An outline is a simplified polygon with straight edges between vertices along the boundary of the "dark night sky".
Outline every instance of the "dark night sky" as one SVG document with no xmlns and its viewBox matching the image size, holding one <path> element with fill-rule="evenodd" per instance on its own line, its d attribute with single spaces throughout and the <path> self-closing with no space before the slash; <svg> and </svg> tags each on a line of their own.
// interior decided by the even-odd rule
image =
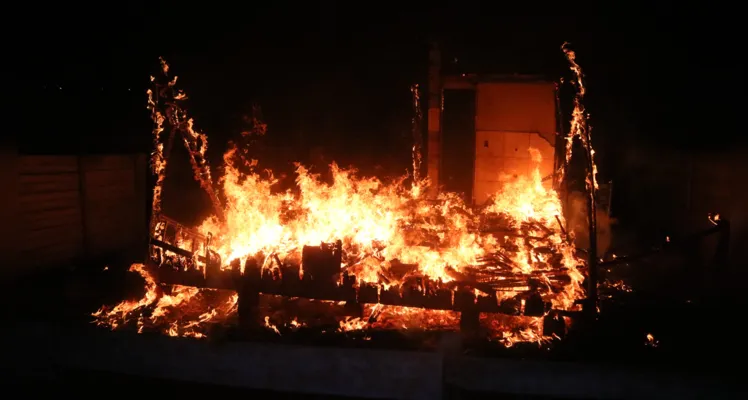
<svg viewBox="0 0 748 400">
<path fill-rule="evenodd" d="M 745 81 L 738 51 L 738 24 L 729 18 L 712 16 L 710 10 L 668 9 L 643 13 L 633 9 L 611 10 L 596 16 L 592 10 L 580 17 L 548 17 L 508 16 L 500 8 L 438 7 L 376 8 L 354 4 L 275 2 L 273 6 L 200 4 L 195 6 L 161 3 L 156 6 L 129 5 L 48 9 L 27 22 L 29 33 L 14 42 L 21 54 L 21 111 L 25 121 L 17 131 L 23 151 L 148 151 L 150 127 L 143 94 L 160 55 L 166 56 L 191 99 L 189 106 L 199 126 L 221 144 L 243 128 L 241 116 L 250 112 L 253 101 L 260 104 L 270 125 L 269 141 L 336 146 L 346 155 L 387 154 L 394 146 L 407 152 L 409 141 L 410 96 L 408 84 L 425 81 L 428 41 L 432 38 L 440 39 L 447 60 L 457 56 L 461 69 L 544 74 L 555 77 L 568 73 L 559 46 L 570 40 L 586 73 L 589 89 L 587 103 L 601 156 L 613 161 L 620 144 L 628 141 L 670 143 L 682 147 L 703 147 L 697 135 L 721 136 L 731 146 Z"/>
</svg>

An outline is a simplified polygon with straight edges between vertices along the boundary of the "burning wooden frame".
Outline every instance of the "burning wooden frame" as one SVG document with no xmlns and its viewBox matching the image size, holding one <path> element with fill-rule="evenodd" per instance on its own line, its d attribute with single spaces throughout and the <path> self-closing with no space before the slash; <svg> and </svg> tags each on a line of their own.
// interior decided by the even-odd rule
<svg viewBox="0 0 748 400">
<path fill-rule="evenodd" d="M 192 121 L 179 103 L 187 97 L 175 88 L 176 78 L 169 78 L 168 65 L 162 62 L 165 82 L 155 81 L 148 98 L 155 126 L 152 164 L 157 180 L 154 194 L 148 263 L 151 281 L 194 287 L 237 290 L 240 323 L 245 326 L 256 320 L 260 293 L 342 302 L 352 314 L 360 315 L 364 303 L 460 312 L 460 327 L 467 332 L 477 331 L 481 313 L 545 318 L 544 335 L 564 335 L 564 316 L 573 314 L 579 309 L 577 300 L 585 296 L 582 285 L 586 263 L 573 247 L 571 234 L 564 227 L 562 208 L 556 192 L 545 188 L 538 170 L 531 176 L 515 177 L 480 210 L 473 210 L 454 193 L 440 193 L 437 198 L 425 198 L 422 193 L 433 186 L 416 178 L 411 188 L 401 186 L 402 181 L 387 186 L 375 179 L 360 179 L 332 164 L 333 186 L 322 184 L 302 166 L 297 167 L 300 196 L 274 194 L 270 189 L 273 180 L 262 180 L 252 169 L 257 162 L 243 159 L 238 161 L 251 172 L 241 172 L 234 159 L 243 155 L 231 148 L 224 157 L 226 178 L 224 182 L 225 208 L 214 190 L 210 170 L 204 158 L 208 137 L 193 130 Z M 195 177 L 212 201 L 216 216 L 198 229 L 189 228 L 161 214 L 160 195 L 168 157 L 178 134 L 187 148 Z M 419 169 L 420 159 L 417 142 L 414 151 L 414 176 Z M 539 165 L 542 157 L 538 149 L 530 149 L 531 160 Z M 588 259 L 591 266 L 596 263 L 593 251 Z M 589 144 L 589 137 L 573 132 Z M 591 293 L 594 298 L 595 283 L 590 283 Z"/>
<path fill-rule="evenodd" d="M 461 312 L 460 327 L 467 332 L 478 329 L 480 313 L 497 313 L 515 316 L 544 317 L 543 330 L 544 336 L 563 336 L 566 328 L 563 316 L 573 316 L 575 312 L 553 309 L 551 302 L 543 299 L 550 292 L 560 293 L 572 280 L 559 262 L 546 270 L 520 274 L 512 272 L 512 259 L 500 252 L 493 254 L 483 260 L 486 264 L 480 267 L 447 268 L 446 272 L 452 280 L 445 282 L 418 273 L 418 265 L 401 263 L 395 260 L 378 273 L 378 283 L 360 281 L 356 275 L 342 267 L 343 251 L 342 242 L 323 243 L 318 246 L 303 246 L 300 263 L 284 261 L 276 254 L 258 254 L 244 259 L 222 260 L 219 254 L 211 249 L 210 238 L 163 215 L 157 215 L 154 234 L 150 244 L 149 271 L 162 283 L 203 288 L 237 290 L 240 324 L 247 325 L 257 321 L 258 295 L 265 294 L 343 302 L 352 315 L 361 316 L 364 303 Z M 523 236 L 527 240 L 542 241 L 543 237 L 533 237 L 520 231 L 495 230 L 484 230 L 484 234 L 499 234 L 503 236 Z M 535 247 L 550 253 L 551 248 Z"/>
</svg>

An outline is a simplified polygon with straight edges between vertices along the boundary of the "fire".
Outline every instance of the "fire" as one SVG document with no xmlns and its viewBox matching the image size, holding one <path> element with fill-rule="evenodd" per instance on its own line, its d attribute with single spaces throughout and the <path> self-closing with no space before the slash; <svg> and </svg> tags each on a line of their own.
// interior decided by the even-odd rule
<svg viewBox="0 0 748 400">
<path fill-rule="evenodd" d="M 242 173 L 232 161 L 236 159 L 236 148 L 227 152 L 223 187 L 226 199 L 224 223 L 212 217 L 200 227 L 203 234 L 213 234 L 213 246 L 223 260 L 245 259 L 260 253 L 277 255 L 280 260 L 300 260 L 303 246 L 342 240 L 345 254 L 343 268 L 363 282 L 379 282 L 382 275 L 389 277 L 388 284 L 402 283 L 404 277 L 393 276 L 390 270 L 393 260 L 418 266 L 417 274 L 446 282 L 455 279 L 448 269 L 465 272 L 467 268 L 479 268 L 486 263 L 485 258 L 501 254 L 508 258 L 511 273 L 525 275 L 550 271 L 547 264 L 551 255 L 561 256 L 559 260 L 573 281 L 564 292 L 549 299 L 558 307 L 568 309 L 581 294 L 580 284 L 583 278 L 577 267 L 585 263 L 574 255 L 574 249 L 562 232 L 563 212 L 557 193 L 544 187 L 537 167 L 531 177 L 507 178 L 503 189 L 481 213 L 475 212 L 458 197 L 450 193 L 441 194 L 436 202 L 429 202 L 417 192 L 403 184 L 404 178 L 387 184 L 376 178 L 358 178 L 353 171 L 331 164 L 332 184 L 324 183 L 302 165 L 297 165 L 297 192 L 273 193 L 274 179 L 261 177 L 257 172 Z M 492 216 L 504 220 L 509 228 L 528 234 L 499 238 L 479 232 L 481 222 Z M 541 163 L 539 152 L 533 151 L 535 162 Z M 249 167 L 254 168 L 257 162 L 249 162 Z M 505 243 L 515 251 L 501 247 Z M 543 251 L 534 251 L 542 243 Z"/>
<path fill-rule="evenodd" d="M 564 43 L 561 48 L 565 55 L 569 63 L 570 69 L 574 75 L 574 79 L 572 82 L 576 89 L 576 94 L 574 98 L 574 108 L 572 112 L 572 119 L 569 133 L 566 137 L 565 150 L 565 162 L 561 167 L 557 175 L 560 182 L 564 179 L 568 165 L 572 157 L 573 143 L 574 139 L 578 139 L 586 149 L 589 156 L 588 163 L 590 167 L 586 181 L 591 194 L 598 189 L 597 174 L 597 166 L 594 160 L 595 151 L 592 147 L 591 140 L 591 129 L 587 123 L 589 116 L 583 104 L 583 100 L 586 93 L 586 87 L 584 82 L 582 69 L 576 61 L 576 53 L 569 48 L 569 43 Z"/>
<path fill-rule="evenodd" d="M 655 339 L 653 335 L 650 333 L 649 332 L 646 336 L 646 340 L 645 344 L 650 347 L 658 347 L 659 345 L 659 341 Z"/>
<path fill-rule="evenodd" d="M 300 250 L 305 245 L 314 245 L 342 240 L 346 256 L 344 268 L 354 271 L 362 281 L 373 282 L 378 280 L 376 272 L 387 267 L 387 261 L 396 260 L 408 264 L 418 264 L 425 275 L 434 279 L 451 280 L 444 270 L 445 266 L 475 265 L 491 243 L 490 239 L 482 238 L 469 229 L 478 225 L 477 217 L 455 196 L 447 194 L 440 197 L 438 205 L 430 205 L 417 193 L 402 185 L 402 180 L 387 184 L 375 178 L 358 178 L 353 171 L 330 165 L 334 181 L 329 185 L 322 182 L 302 165 L 297 165 L 297 177 L 298 195 L 289 193 L 274 194 L 272 190 L 275 180 L 263 179 L 256 173 L 243 174 L 236 168 L 227 163 L 224 190 L 227 200 L 224 224 L 212 217 L 201 226 L 202 233 L 215 235 L 214 245 L 223 260 L 242 259 L 260 252 L 279 255 L 281 259 L 300 259 Z M 431 246 L 425 244 L 426 240 L 433 241 Z"/>
<path fill-rule="evenodd" d="M 418 175 L 421 159 L 418 143 L 413 148 L 413 173 L 391 181 L 358 176 L 356 170 L 330 165 L 332 180 L 329 184 L 301 164 L 296 164 L 296 190 L 278 193 L 272 172 L 259 170 L 259 161 L 246 159 L 244 150 L 235 144 L 225 154 L 219 195 L 214 195 L 211 174 L 203 156 L 208 143 L 206 135 L 194 131 L 192 120 L 178 107 L 161 112 L 150 90 L 148 104 L 155 124 L 152 166 L 157 179 L 153 203 L 154 215 L 160 211 L 160 196 L 171 139 L 165 149 L 162 143 L 165 122 L 184 128 L 183 141 L 190 151 L 196 180 L 211 194 L 216 212 L 197 229 L 210 240 L 210 249 L 219 254 L 225 269 L 232 260 L 241 260 L 242 270 L 247 258 L 263 254 L 266 260 L 280 260 L 284 263 L 300 264 L 302 247 L 341 241 L 343 250 L 342 272 L 356 276 L 358 283 L 375 283 L 384 288 L 412 283 L 414 278 L 443 282 L 455 281 L 475 287 L 480 296 L 496 295 L 496 302 L 512 301 L 532 286 L 554 309 L 576 310 L 575 301 L 583 297 L 581 267 L 587 263 L 575 253 L 571 232 L 566 232 L 563 208 L 557 192 L 543 184 L 539 168 L 541 158 L 539 150 L 531 149 L 532 160 L 537 165 L 529 176 L 501 177 L 503 187 L 483 209 L 474 209 L 454 193 L 440 193 L 436 199 L 426 198 L 424 188 L 432 184 Z M 179 319 L 167 318 L 204 292 L 194 288 L 175 287 L 169 295 L 164 293 L 140 263 L 130 269 L 140 273 L 146 281 L 146 293 L 140 301 L 125 301 L 110 309 L 103 308 L 94 314 L 97 323 L 115 329 L 134 321 L 139 331 L 169 319 L 162 332 L 174 336 L 205 336 L 196 327 L 208 321 L 225 318 L 235 311 L 236 295 L 197 317 Z M 459 324 L 459 313 L 377 305 L 365 306 L 365 317 L 349 318 L 339 321 L 339 331 L 385 328 L 405 329 L 420 328 L 456 329 Z M 543 342 L 551 339 L 542 336 L 542 317 L 483 316 L 482 321 L 490 336 L 508 346 L 520 341 Z M 565 49 L 572 69 L 577 75 L 577 97 L 566 159 L 571 158 L 571 140 L 577 136 L 587 145 L 589 137 L 581 101 L 585 89 L 581 79 L 581 70 L 574 60 L 574 53 Z M 187 96 L 174 89 L 175 77 L 165 87 L 173 92 L 173 105 Z M 265 316 L 265 328 L 280 334 L 279 326 Z M 413 90 L 416 112 L 420 114 L 417 86 Z M 297 328 L 304 324 L 294 319 L 283 325 Z M 399 271 L 397 265 L 413 265 L 411 269 Z M 192 249 L 192 244 L 178 243 L 184 249 Z M 266 126 L 255 120 L 264 135 Z M 159 227 L 153 226 L 154 234 L 160 238 Z M 164 74 L 169 70 L 165 61 L 162 65 Z M 525 308 L 524 297 L 518 307 Z M 597 185 L 594 171 L 591 182 Z"/>
<path fill-rule="evenodd" d="M 201 331 L 200 326 L 212 320 L 225 317 L 236 311 L 237 295 L 234 293 L 216 307 L 206 312 L 202 306 L 202 301 L 199 301 L 200 314 L 192 316 L 187 305 L 197 300 L 208 291 L 195 288 L 175 285 L 171 289 L 171 294 L 165 294 L 145 268 L 144 264 L 133 264 L 128 271 L 138 273 L 145 281 L 145 293 L 139 301 L 124 301 L 111 308 L 103 307 L 92 314 L 95 323 L 100 326 L 105 326 L 115 330 L 124 326 L 134 326 L 140 334 L 148 329 L 172 336 L 186 336 L 200 338 L 206 336 Z"/>
</svg>

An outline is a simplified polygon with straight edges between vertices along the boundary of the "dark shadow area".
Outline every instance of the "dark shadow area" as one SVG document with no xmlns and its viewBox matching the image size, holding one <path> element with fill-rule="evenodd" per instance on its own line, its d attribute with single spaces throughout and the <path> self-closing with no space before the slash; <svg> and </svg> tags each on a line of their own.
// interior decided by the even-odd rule
<svg viewBox="0 0 748 400">
<path fill-rule="evenodd" d="M 314 400 L 324 399 L 339 400 L 356 400 L 356 398 L 325 395 L 318 395 L 256 390 L 199 383 L 150 378 L 146 377 L 86 370 L 66 369 L 58 369 L 53 371 L 49 371 L 43 376 L 36 377 L 16 376 L 13 371 L 2 370 L 7 387 L 22 390 L 29 395 L 39 395 L 48 394 L 51 389 L 58 395 L 76 395 L 93 390 L 105 390 L 116 391 L 117 395 L 140 396 L 150 393 L 168 393 L 173 396 L 192 398 L 196 396 L 238 396 L 265 399 L 291 399 Z"/>
</svg>

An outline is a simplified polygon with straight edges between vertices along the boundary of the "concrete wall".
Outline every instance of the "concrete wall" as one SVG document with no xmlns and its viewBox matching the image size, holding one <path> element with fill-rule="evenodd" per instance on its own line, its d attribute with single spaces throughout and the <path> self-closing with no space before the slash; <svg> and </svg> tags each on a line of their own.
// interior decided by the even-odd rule
<svg viewBox="0 0 748 400">
<path fill-rule="evenodd" d="M 7 149 L 2 157 L 2 171 L 3 193 L 2 256 L 3 274 L 15 275 L 41 268 L 131 251 L 144 241 L 146 230 L 146 155 L 82 156 L 19 155 L 12 149 Z"/>
<path fill-rule="evenodd" d="M 486 198 L 501 188 L 501 173 L 513 176 L 522 175 L 526 176 L 534 170 L 536 164 L 532 162 L 529 148 L 534 148 L 540 151 L 542 162 L 539 167 L 542 176 L 553 174 L 556 121 L 555 85 L 551 83 L 527 83 L 503 82 L 501 83 L 481 83 L 477 85 L 476 112 L 475 171 L 473 196 L 477 204 L 484 202 Z"/>
</svg>

